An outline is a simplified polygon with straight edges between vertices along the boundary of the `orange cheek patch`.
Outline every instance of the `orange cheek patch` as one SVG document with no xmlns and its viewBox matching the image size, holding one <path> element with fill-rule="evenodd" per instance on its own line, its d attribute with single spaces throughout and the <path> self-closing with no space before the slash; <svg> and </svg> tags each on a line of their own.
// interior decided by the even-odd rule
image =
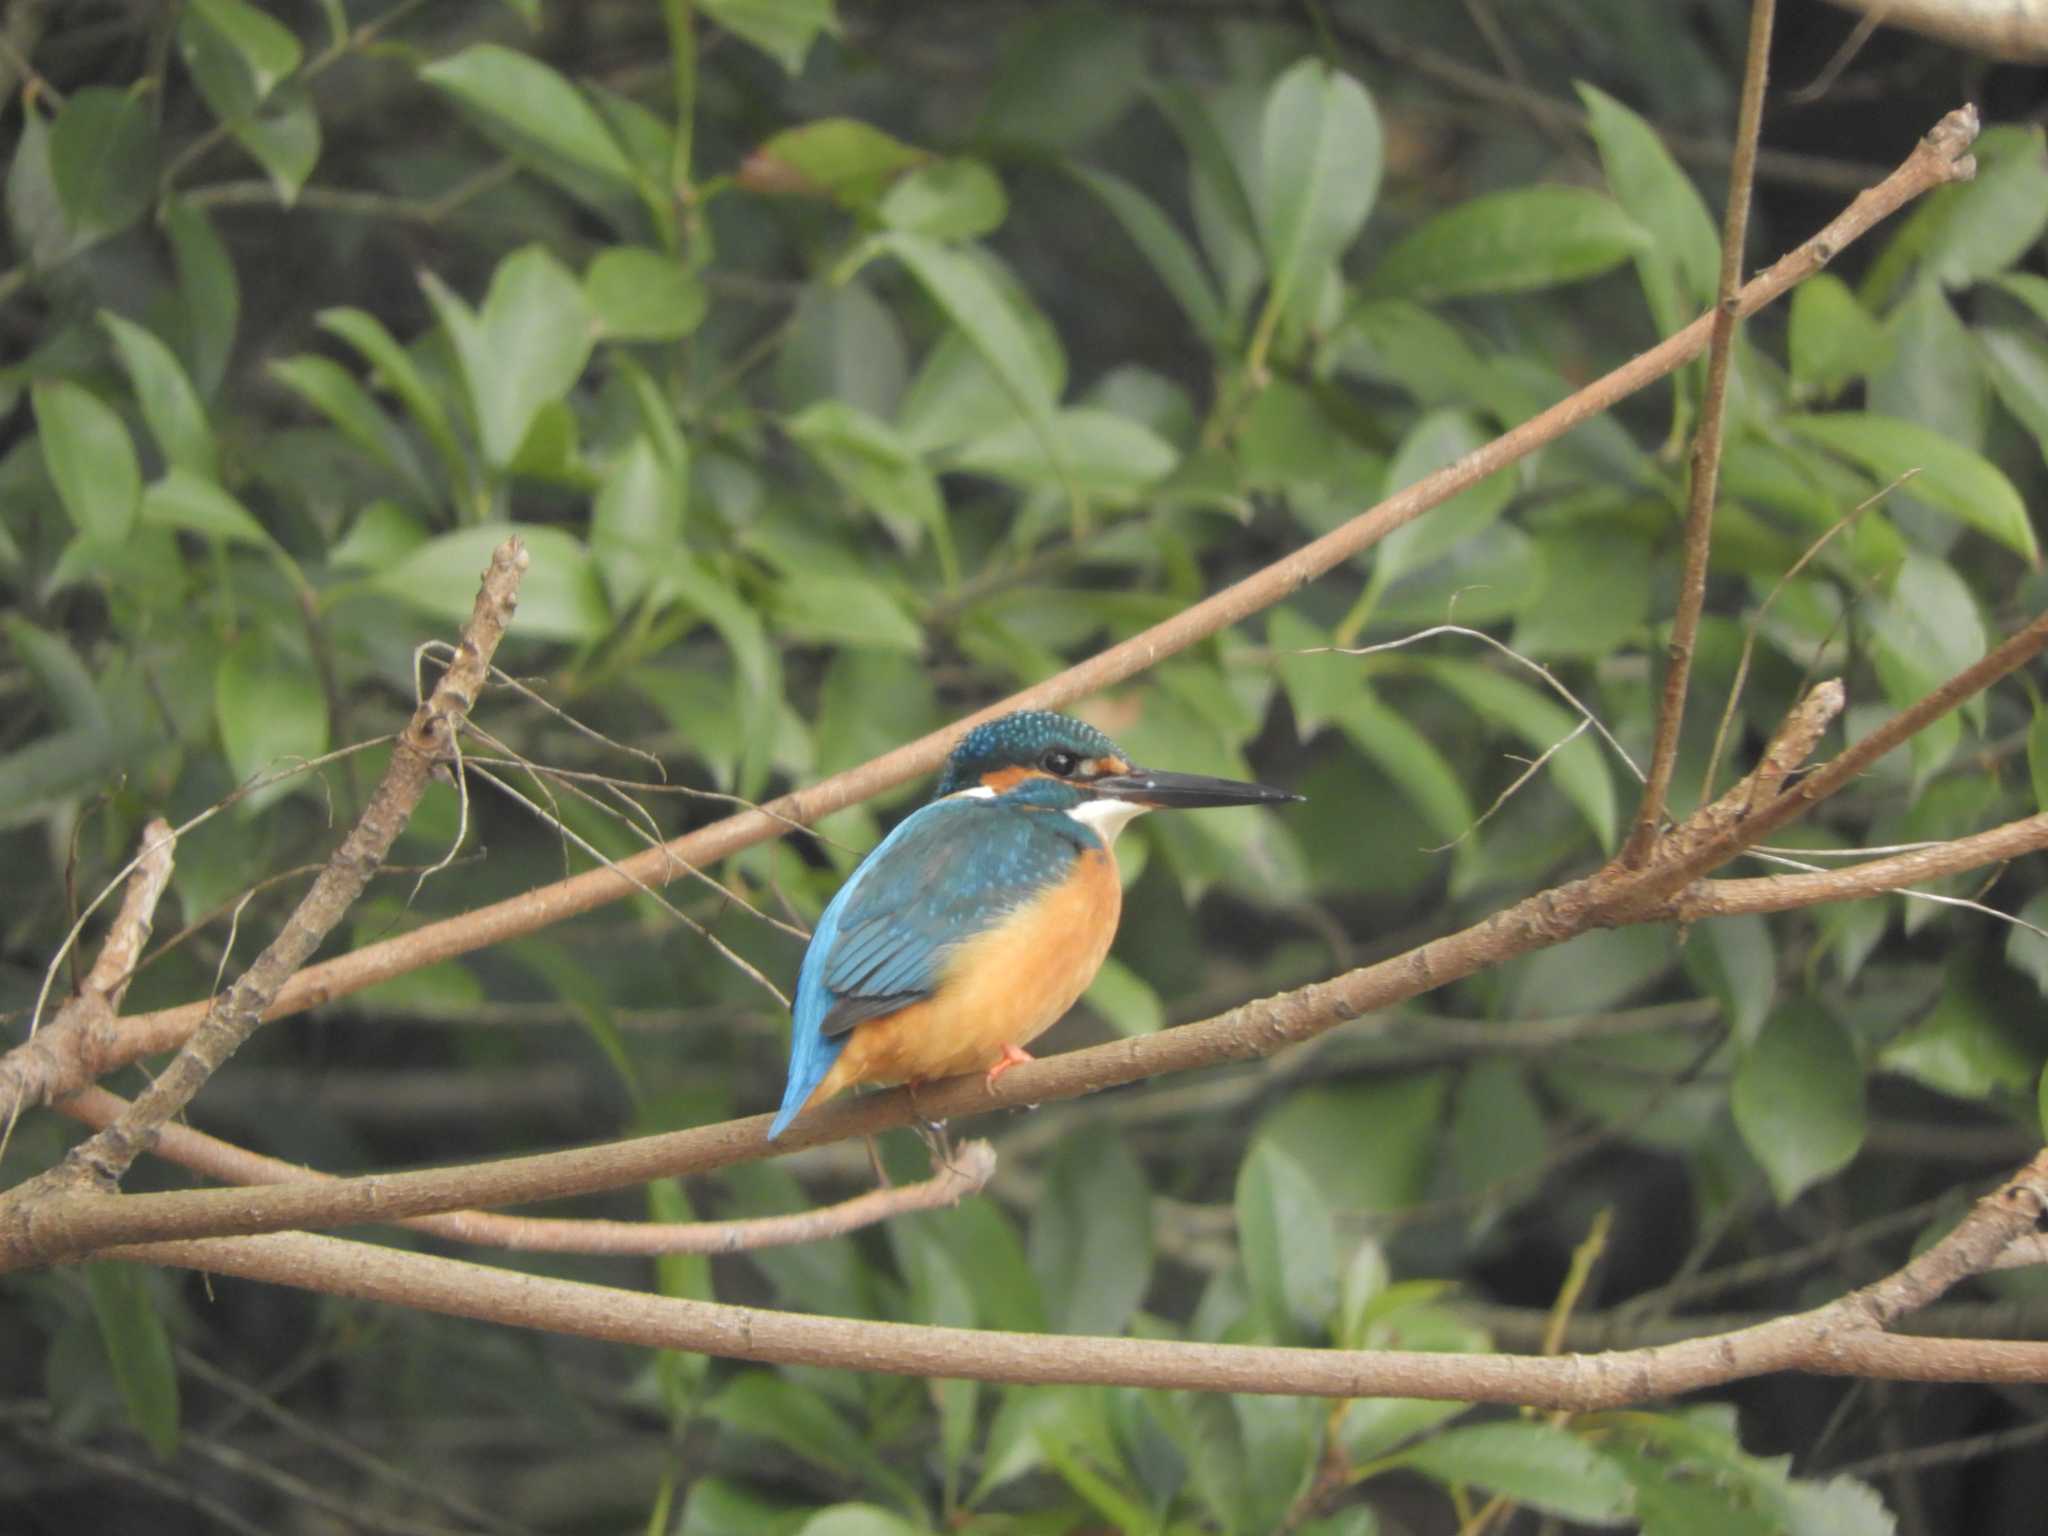
<svg viewBox="0 0 2048 1536">
<path fill-rule="evenodd" d="M 856 1084 L 917 1082 L 987 1070 L 1009 1045 L 1024 1046 L 1063 1016 L 1093 979 L 1109 949 L 1120 915 L 1121 889 L 1113 859 L 1104 851 L 1090 851 L 1077 859 L 1073 876 L 956 951 L 935 996 L 855 1027 L 842 1054 L 808 1102 L 819 1103 Z"/>
<path fill-rule="evenodd" d="M 999 795 L 1006 792 L 1034 775 L 1033 770 L 1020 766 L 1012 766 L 995 770 L 983 776 L 982 784 Z"/>
</svg>

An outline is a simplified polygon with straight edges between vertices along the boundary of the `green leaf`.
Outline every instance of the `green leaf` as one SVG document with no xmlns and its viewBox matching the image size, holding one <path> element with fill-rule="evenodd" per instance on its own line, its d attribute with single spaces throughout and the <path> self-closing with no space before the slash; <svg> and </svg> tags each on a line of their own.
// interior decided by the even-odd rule
<svg viewBox="0 0 2048 1536">
<path fill-rule="evenodd" d="M 601 251 L 587 270 L 583 287 L 596 323 L 606 337 L 627 340 L 672 340 L 693 332 L 702 321 L 708 307 L 708 296 L 700 279 L 675 258 L 642 246 L 610 246 Z"/>
<path fill-rule="evenodd" d="M 149 1271 L 143 1265 L 115 1262 L 94 1262 L 83 1266 L 94 1315 L 129 1419 L 159 1459 L 168 1459 L 177 1451 L 180 1428 L 179 1386 L 169 1338 L 149 1287 Z"/>
<path fill-rule="evenodd" d="M 1573 282 L 1598 275 L 1650 246 L 1650 236 L 1609 197 L 1587 189 L 1539 184 L 1481 196 L 1437 216 L 1402 238 L 1384 257 L 1366 284 L 1372 294 L 1434 299 L 1524 291 Z"/>
<path fill-rule="evenodd" d="M 1580 82 L 1576 88 L 1588 110 L 1589 122 L 1610 187 L 1620 204 L 1667 252 L 1683 276 L 1692 303 L 1711 304 L 1719 283 L 1720 239 L 1718 228 L 1696 186 L 1678 165 L 1654 128 L 1640 116 L 1598 88 Z"/>
<path fill-rule="evenodd" d="M 88 243 L 126 228 L 146 213 L 154 194 L 157 139 L 148 102 L 143 96 L 100 86 L 88 86 L 69 96 L 50 129 L 47 160 L 54 186 L 78 243 Z"/>
<path fill-rule="evenodd" d="M 1571 1430 L 1538 1421 L 1488 1423 L 1444 1430 L 1400 1458 L 1401 1462 L 1449 1484 L 1480 1487 L 1551 1516 L 1590 1525 L 1626 1524 L 1635 1507 L 1634 1489 L 1620 1470 Z"/>
<path fill-rule="evenodd" d="M 165 210 L 164 224 L 171 243 L 183 313 L 183 349 L 191 371 L 192 381 L 203 398 L 216 395 L 236 336 L 240 301 L 239 286 L 232 260 L 203 210 L 181 199 L 172 199 Z"/>
<path fill-rule="evenodd" d="M 1136 972 L 1113 957 L 1108 957 L 1083 997 L 1084 1004 L 1102 1016 L 1121 1035 L 1128 1037 L 1156 1032 L 1165 1026 L 1165 1013 L 1157 992 Z"/>
<path fill-rule="evenodd" d="M 1517 735 L 1539 755 L 1562 743 L 1580 723 L 1577 717 L 1533 688 L 1479 663 L 1431 660 L 1422 664 L 1427 673 L 1464 700 L 1482 718 Z M 1544 767 L 1559 789 L 1580 812 L 1603 847 L 1612 848 L 1618 814 L 1612 777 L 1589 730 L 1553 753 Z"/>
<path fill-rule="evenodd" d="M 1696 926 L 1682 952 L 1687 975 L 1719 1001 L 1737 1044 L 1747 1049 L 1758 1039 L 1776 999 L 1778 965 L 1770 927 L 1763 917 L 1754 914 L 1716 918 Z"/>
<path fill-rule="evenodd" d="M 215 674 L 214 704 L 224 752 L 237 779 L 245 781 L 322 756 L 329 750 L 329 719 L 319 680 L 312 667 L 279 646 L 270 635 L 252 628 L 222 655 Z M 241 803 L 250 813 L 292 789 L 291 780 L 266 785 Z"/>
<path fill-rule="evenodd" d="M 128 431 L 117 414 L 86 389 L 67 380 L 37 380 L 30 392 L 43 458 L 64 509 L 80 535 L 107 545 L 122 540 L 133 526 L 140 499 L 140 470 Z"/>
<path fill-rule="evenodd" d="M 1983 369 L 2001 403 L 2031 433 L 2039 450 L 2048 459 L 2048 348 L 2034 334 L 2012 329 L 1978 326 L 1971 331 Z"/>
<path fill-rule="evenodd" d="M 999 145 L 1020 164 L 1044 159 L 1090 141 L 1117 122 L 1136 97 L 1153 66 L 1148 53 L 1148 17 L 1086 0 L 1082 3 L 1024 6 L 1007 13 L 1017 19 L 991 40 L 996 67 L 971 133 L 977 141 Z"/>
<path fill-rule="evenodd" d="M 877 211 L 884 226 L 938 240 L 967 240 L 1000 227 L 1008 211 L 1007 196 L 1000 180 L 985 164 L 975 159 L 958 158 L 918 167 L 899 178 L 882 198 Z"/>
<path fill-rule="evenodd" d="M 1226 322 L 1221 299 L 1198 254 L 1158 205 L 1135 185 L 1110 173 L 1081 166 L 1068 166 L 1071 175 L 1100 199 L 1182 308 L 1200 338 L 1213 341 L 1221 336 Z"/>
<path fill-rule="evenodd" d="M 1746 1146 L 1764 1169 L 1780 1205 L 1788 1204 L 1812 1185 L 1844 1168 L 1861 1148 L 1866 1126 L 1863 1068 L 1850 1037 L 1834 1019 L 1816 1005 L 1800 999 L 1779 1010 L 1752 1047 L 1743 1052 L 1729 1093 L 1733 1118 Z"/>
<path fill-rule="evenodd" d="M 833 644 L 845 644 L 920 653 L 925 637 L 917 624 L 881 585 L 861 577 L 802 573 L 790 577 L 777 592 L 775 605 L 779 626 L 796 639 Z"/>
<path fill-rule="evenodd" d="M 1450 1127 L 1450 1165 L 1457 1188 L 1483 1216 L 1513 1202 L 1501 1193 L 1501 1187 L 1526 1178 L 1531 1171 L 1542 1166 L 1547 1143 L 1542 1111 L 1520 1067 L 1509 1060 L 1484 1061 L 1466 1071 L 1459 1086 Z"/>
<path fill-rule="evenodd" d="M 114 340 L 143 416 L 167 463 L 209 480 L 218 476 L 218 458 L 212 432 L 199 398 L 173 353 L 155 334 L 108 310 L 99 311 L 100 323 Z"/>
<path fill-rule="evenodd" d="M 1476 826 L 1479 818 L 1456 771 L 1425 732 L 1365 688 L 1339 712 L 1338 722 L 1346 735 L 1400 790 L 1435 838 L 1445 845 L 1457 842 Z M 1351 657 L 1310 658 L 1337 667 L 1357 664 Z"/>
<path fill-rule="evenodd" d="M 2027 738 L 2027 756 L 2037 813 L 2048 812 L 2048 709 L 2036 703 Z"/>
<path fill-rule="evenodd" d="M 321 327 L 350 344 L 373 369 L 372 381 L 396 395 L 437 451 L 455 484 L 465 482 L 468 465 L 457 443 L 441 399 L 405 350 L 373 314 L 346 307 L 321 310 L 316 318 Z"/>
<path fill-rule="evenodd" d="M 816 1513 L 799 1528 L 797 1536 L 923 1536 L 926 1527 L 912 1523 L 882 1508 L 869 1504 L 843 1504 Z M 945 1385 L 958 1386 L 973 1384 L 956 1382 Z"/>
<path fill-rule="evenodd" d="M 930 160 L 930 153 L 905 143 L 861 120 L 845 117 L 820 118 L 780 132 L 761 144 L 749 157 L 739 176 L 742 184 L 763 192 L 830 198 L 850 208 L 873 208 L 889 185 L 903 173 Z"/>
<path fill-rule="evenodd" d="M 140 518 L 145 525 L 174 528 L 266 549 L 274 548 L 274 541 L 245 507 L 216 482 L 175 467 L 144 490 L 140 505 Z"/>
<path fill-rule="evenodd" d="M 1521 611 L 1512 637 L 1515 651 L 1537 658 L 1580 657 L 1596 662 L 1648 639 L 1654 553 L 1648 540 L 1627 527 L 1600 521 L 1548 530 L 1537 546 L 1544 578 L 1539 595 Z"/>
<path fill-rule="evenodd" d="M 489 43 L 478 43 L 421 69 L 420 77 L 490 125 L 504 132 L 530 159 L 536 154 L 552 158 L 559 166 L 580 175 L 598 178 L 624 193 L 637 187 L 636 173 L 607 124 L 576 87 L 549 65 L 530 55 Z"/>
<path fill-rule="evenodd" d="M 328 550 L 328 562 L 337 569 L 356 569 L 375 572 L 389 568 L 427 541 L 428 533 L 414 514 L 393 500 L 381 497 L 363 508 L 345 536 Z"/>
<path fill-rule="evenodd" d="M 211 110 L 241 146 L 268 171 L 281 202 L 290 206 L 317 161 L 320 145 L 319 122 L 302 81 L 281 81 L 274 68 L 284 57 L 272 38 L 257 35 L 278 25 L 259 16 L 255 29 L 239 25 L 254 9 L 232 0 L 227 4 L 186 7 L 179 19 L 176 39 L 186 66 Z"/>
<path fill-rule="evenodd" d="M 65 638 L 43 630 L 11 613 L 0 619 L 20 660 L 34 675 L 62 727 L 105 732 L 110 724 L 108 713 L 86 665 Z"/>
<path fill-rule="evenodd" d="M 1053 490 L 1071 487 L 1107 504 L 1123 505 L 1152 489 L 1178 466 L 1180 456 L 1173 446 L 1143 424 L 1101 408 L 1081 407 L 1056 411 L 1045 430 L 1036 422 L 1020 422 L 959 446 L 948 466 L 1031 487 Z"/>
<path fill-rule="evenodd" d="M 1196 226 L 1224 294 L 1226 314 L 1239 318 L 1265 272 L 1259 220 L 1247 188 L 1249 154 L 1241 158 L 1234 149 L 1257 142 L 1257 119 L 1264 103 L 1247 85 L 1243 91 L 1199 95 L 1187 86 L 1166 83 L 1153 86 L 1150 99 L 1174 129 L 1187 152 L 1190 164 L 1190 194 Z"/>
<path fill-rule="evenodd" d="M 1988 412 L 1988 383 L 1981 350 L 1946 295 L 1935 283 L 1919 283 L 1886 320 L 1884 356 L 1867 381 L 1862 408 L 1877 415 L 1913 422 L 1963 448 L 1980 452 L 1984 446 Z M 1914 496 L 1911 486 L 1903 494 Z"/>
<path fill-rule="evenodd" d="M 645 435 L 638 435 L 613 464 L 592 509 L 591 544 L 614 608 L 623 613 L 653 586 L 661 557 L 680 542 L 684 508 L 682 484 L 669 472 Z"/>
<path fill-rule="evenodd" d="M 300 43 L 290 29 L 245 0 L 191 0 L 190 8 L 198 13 L 222 40 L 239 55 L 246 69 L 257 101 L 265 99 L 276 86 L 298 69 L 302 55 Z"/>
<path fill-rule="evenodd" d="M 1907 488 L 1913 497 L 1948 512 L 2038 564 L 2040 555 L 2024 504 L 2007 476 L 1979 455 L 1918 423 L 1866 413 L 1847 412 L 1787 417 L 1785 425 L 1798 436 L 1817 443 L 1861 467 L 1881 486 L 1910 470 L 1916 471 Z"/>
<path fill-rule="evenodd" d="M 21 131 L 5 180 L 5 208 L 12 244 L 31 268 L 46 271 L 57 266 L 99 236 L 79 229 L 65 211 L 51 164 L 51 130 L 38 110 L 25 111 Z"/>
<path fill-rule="evenodd" d="M 1254 193 L 1271 286 L 1269 304 L 1283 309 L 1299 295 L 1314 292 L 1361 228 L 1377 194 L 1382 168 L 1382 133 L 1371 100 L 1359 82 L 1315 58 L 1305 58 L 1280 76 L 1267 96 L 1261 127 L 1261 175 Z"/>
<path fill-rule="evenodd" d="M 1759 1536 L 1893 1536 L 1896 1524 L 1866 1487 L 1844 1476 L 1823 1483 L 1788 1477 L 1789 1457 L 1762 1458 L 1744 1454 L 1734 1434 L 1734 1410 L 1717 1406 L 1667 1413 L 1635 1412 L 1605 1416 L 1610 1436 L 1604 1452 L 1637 1483 L 1643 1530 L 1651 1536 L 1726 1536 L 1754 1532 Z"/>
<path fill-rule="evenodd" d="M 1879 1055 L 1878 1066 L 1960 1100 L 1981 1101 L 2003 1095 L 2022 1096 L 2034 1080 L 2039 1048 L 2011 1020 L 1990 1006 L 1966 972 L 1951 973 L 1938 1003 L 1926 1019 L 1890 1040 Z M 2013 928 L 2008 933 L 2007 960 L 2040 978 L 2040 957 L 2048 942 L 2023 929 Z"/>
<path fill-rule="evenodd" d="M 842 1477 L 857 1476 L 899 1493 L 909 1487 L 904 1477 L 886 1464 L 871 1446 L 866 1435 L 855 1429 L 821 1394 L 809 1387 L 767 1370 L 745 1370 L 733 1378 L 705 1407 L 709 1415 L 732 1428 L 779 1445 L 805 1461 Z"/>
<path fill-rule="evenodd" d="M 541 408 L 564 395 L 581 375 L 592 345 L 594 322 L 580 284 L 553 255 L 540 246 L 528 246 L 499 263 L 479 315 L 430 273 L 423 276 L 426 291 L 449 334 L 465 378 L 486 459 L 499 468 L 511 464 Z"/>
<path fill-rule="evenodd" d="M 1947 195 L 1935 211 L 1937 225 L 1921 256 L 1925 267 L 1945 288 L 1963 288 L 2005 272 L 2034 246 L 2048 226 L 2048 155 L 2044 155 L 2044 133 L 2039 126 L 1992 128 L 1972 147 L 1979 169 L 1971 180 L 1941 189 Z"/>
<path fill-rule="evenodd" d="M 1262 1120 L 1256 1135 L 1270 1138 L 1308 1171 L 1332 1208 L 1396 1211 L 1421 1199 L 1439 1164 L 1439 1133 L 1448 1080 L 1443 1073 L 1417 1073 L 1335 1087 L 1310 1087 L 1293 1092 Z M 1372 1158 L 1358 1157 L 1356 1137 L 1360 1126 L 1372 1126 Z"/>
<path fill-rule="evenodd" d="M 1290 1154 L 1268 1139 L 1258 1139 L 1240 1167 L 1235 1195 L 1240 1251 L 1262 1335 L 1281 1342 L 1306 1342 L 1324 1331 L 1336 1302 L 1335 1234 L 1328 1205 L 1307 1172 Z"/>
<path fill-rule="evenodd" d="M 546 526 L 482 525 L 442 535 L 419 547 L 374 578 L 375 587 L 419 612 L 458 626 L 470 616 L 478 587 L 494 548 L 515 532 L 529 548 L 532 563 L 521 584 L 518 611 L 510 633 L 516 638 L 546 638 L 589 643 L 602 637 L 610 628 L 611 618 L 595 561 L 581 542 L 562 530 Z"/>
<path fill-rule="evenodd" d="M 698 10 L 715 24 L 750 43 L 778 61 L 792 76 L 801 70 L 806 55 L 818 32 L 836 29 L 832 0 L 698 0 Z"/>
<path fill-rule="evenodd" d="M 973 258 L 919 235 L 892 231 L 876 238 L 872 245 L 897 257 L 992 371 L 1012 403 L 1028 420 L 1042 449 L 1055 456 L 1054 399 L 1029 332 L 1006 295 Z"/>
<path fill-rule="evenodd" d="M 1152 1224 L 1149 1193 L 1142 1172 L 1115 1130 L 1096 1124 L 1063 1139 L 1054 1155 L 1045 1188 L 1034 1209 L 1028 1248 L 1031 1268 L 1039 1279 L 1051 1328 L 1073 1334 L 1120 1335 L 1145 1294 L 1152 1267 Z"/>
<path fill-rule="evenodd" d="M 872 512 L 902 547 L 913 550 L 926 532 L 934 538 L 948 587 L 957 582 L 958 574 L 946 509 L 936 478 L 916 450 L 895 427 L 848 403 L 822 399 L 788 420 L 786 430 L 836 483 Z"/>
<path fill-rule="evenodd" d="M 416 489 L 431 499 L 431 489 L 405 438 L 348 371 L 330 359 L 313 353 L 273 360 L 268 367 L 272 375 L 333 422 L 343 436 L 378 463 L 406 477 Z"/>
<path fill-rule="evenodd" d="M 1375 594 L 1406 574 L 1424 568 L 1494 524 L 1516 490 L 1514 470 L 1502 470 L 1435 507 L 1428 514 L 1400 526 L 1380 542 L 1374 556 L 1371 587 Z M 1492 438 L 1467 411 L 1437 410 L 1425 415 L 1407 433 L 1389 464 L 1382 497 L 1396 492 L 1461 459 Z"/>
<path fill-rule="evenodd" d="M 1802 395 L 1818 397 L 1829 395 L 1881 365 L 1891 346 L 1884 326 L 1862 306 L 1847 283 L 1833 274 L 1823 272 L 1808 279 L 1793 291 L 1788 326 L 1788 352 L 1794 388 Z"/>
</svg>

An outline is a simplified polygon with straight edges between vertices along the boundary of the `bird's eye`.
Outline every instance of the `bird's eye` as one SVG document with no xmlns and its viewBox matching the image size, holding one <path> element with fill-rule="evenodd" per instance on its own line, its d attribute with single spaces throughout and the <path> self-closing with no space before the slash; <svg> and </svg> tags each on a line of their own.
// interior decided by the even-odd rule
<svg viewBox="0 0 2048 1536">
<path fill-rule="evenodd" d="M 1073 774 L 1078 766 L 1078 758 L 1074 753 L 1065 749 L 1056 748 L 1047 751 L 1040 761 L 1046 771 L 1060 777 L 1067 777 Z"/>
</svg>

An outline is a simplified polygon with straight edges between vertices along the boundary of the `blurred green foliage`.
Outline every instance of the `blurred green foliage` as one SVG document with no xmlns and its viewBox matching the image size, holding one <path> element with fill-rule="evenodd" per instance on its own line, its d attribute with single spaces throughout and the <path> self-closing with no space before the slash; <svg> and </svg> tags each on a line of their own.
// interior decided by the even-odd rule
<svg viewBox="0 0 2048 1536">
<path fill-rule="evenodd" d="M 1372 6 L 868 5 L 820 0 L 77 7 L 16 3 L 6 73 L 38 72 L 0 123 L 9 246 L 0 276 L 0 866 L 1 1004 L 25 1008 L 78 903 L 126 860 L 142 824 L 260 786 L 184 840 L 160 935 L 195 929 L 138 977 L 131 1008 L 200 996 L 276 924 L 374 776 L 377 754 L 300 769 L 401 719 L 421 642 L 451 636 L 490 547 L 515 525 L 535 555 L 502 663 L 554 706 L 495 692 L 479 711 L 507 783 L 611 855 L 864 759 L 1162 619 L 1551 404 L 1712 302 L 1719 171 L 1681 167 L 1666 142 L 1729 119 L 1745 6 L 1550 0 L 1515 38 L 1528 81 L 1475 114 L 1425 61 L 1493 68 L 1464 21 Z M 1406 1349 L 1493 1348 L 1469 1302 L 1545 1309 L 1598 1209 L 1617 1213 L 1586 1309 L 1648 1326 L 1690 1302 L 1785 1311 L 1879 1273 L 1981 1181 L 2037 1143 L 2047 1106 L 2048 885 L 2015 866 L 1978 906 L 1896 900 L 1585 938 L 1455 986 L 1273 1064 L 1052 1109 L 996 1127 L 1005 1167 L 989 1198 L 854 1238 L 706 1264 L 506 1260 L 687 1295 L 958 1326 Z M 1426 1404 L 985 1387 L 623 1353 L 101 1268 L 4 1282 L 10 1402 L 57 1447 L 104 1441 L 172 1480 L 101 1494 L 177 1530 L 203 1496 L 271 1525 L 300 1495 L 212 1453 L 296 1463 L 294 1423 L 340 1432 L 376 1454 L 300 1472 L 358 1507 L 532 1530 L 722 1533 L 1450 1531 L 1493 1495 L 1539 1518 L 1671 1535 L 1891 1531 L 1876 1492 L 1825 1468 L 2025 1410 L 1955 1389 L 1743 1391 L 1724 1404 L 1545 1423 Z M 1625 829 L 1635 780 L 1534 662 L 1644 760 L 1670 608 L 1697 367 L 1406 527 L 1361 560 L 1085 708 L 1141 761 L 1296 784 L 1311 801 L 1284 814 L 1143 822 L 1120 845 L 1131 896 L 1116 959 L 1054 1045 L 1152 1029 L 1401 949 L 1601 860 Z M 2032 507 L 2048 487 L 2048 168 L 2038 127 L 1992 126 L 1974 182 L 1939 191 L 1742 334 L 1710 585 L 1674 809 L 1730 778 L 1811 678 L 1845 676 L 1852 737 L 1970 662 L 2044 596 Z M 773 1102 L 785 1023 L 771 997 L 642 899 L 273 1028 L 207 1091 L 195 1119 L 334 1172 L 495 1153 L 756 1112 Z M 1788 836 L 1804 855 L 1957 836 L 2040 808 L 2048 734 L 2026 678 L 1942 721 Z M 479 782 L 459 858 L 420 887 L 400 872 L 353 915 L 358 943 L 543 882 L 584 861 L 535 816 Z M 712 872 L 756 908 L 810 918 L 913 790 Z M 797 1210 L 867 1179 L 850 1153 L 754 1167 L 583 1209 L 670 1219 Z M 711 889 L 676 886 L 684 910 L 772 978 L 793 974 L 799 941 Z M 1839 202 L 1765 165 L 1758 254 L 1776 254 Z M 248 1419 L 176 1365 L 171 1339 L 275 1393 L 294 1419 Z M 1948 104 L 1856 123 L 1857 161 L 1892 161 Z M 457 800 L 437 788 L 401 847 L 416 873 L 453 846 Z M 5 1452 L 10 1516 L 76 1492 Z M 1710 1283 L 1729 1265 L 1813 1243 L 1819 1257 L 1736 1291 Z M 1929 1529 L 1967 1518 L 1934 1475 L 1894 1482 Z M 1969 1529 L 2043 1493 L 2013 1453 Z M 32 1119 L 5 1153 L 10 1179 L 53 1158 L 64 1133 Z M 630 817 L 613 785 L 533 775 L 511 759 L 642 784 Z M 2039 1305 L 2038 1275 L 1984 1287 Z"/>
</svg>

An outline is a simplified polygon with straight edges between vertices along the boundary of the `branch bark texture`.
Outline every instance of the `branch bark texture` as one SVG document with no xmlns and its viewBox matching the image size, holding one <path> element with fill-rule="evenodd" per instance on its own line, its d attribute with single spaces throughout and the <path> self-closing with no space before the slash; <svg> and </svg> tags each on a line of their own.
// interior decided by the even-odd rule
<svg viewBox="0 0 2048 1536">
<path fill-rule="evenodd" d="M 37 1215 L 63 1209 L 71 1197 L 113 1190 L 134 1159 L 149 1146 L 159 1128 L 185 1109 L 217 1068 L 260 1026 L 273 999 L 345 915 L 409 820 L 437 766 L 454 756 L 456 730 L 488 679 L 490 661 L 516 609 L 517 591 L 530 559 L 522 542 L 512 537 L 494 552 L 454 659 L 400 736 L 385 774 L 364 811 L 273 941 L 230 988 L 209 1005 L 204 1020 L 170 1065 L 114 1122 L 72 1150 L 64 1162 L 0 1196 L 0 1235 L 34 1248 Z"/>
<path fill-rule="evenodd" d="M 1015 709 L 1056 707 L 1129 678 L 1286 597 L 1448 499 L 1602 413 L 1706 351 L 1716 318 L 1710 314 L 1455 463 L 1420 480 L 1293 553 L 1128 640 L 944 729 L 762 807 L 727 818 L 608 868 L 590 871 L 307 967 L 277 992 L 265 1015 L 273 1019 L 319 1005 L 404 973 L 536 931 L 676 877 L 684 868 L 711 863 L 935 769 L 966 728 Z M 1976 165 L 1968 152 L 1980 126 L 1974 107 L 1950 112 L 1888 178 L 1865 191 L 1821 231 L 1740 289 L 1732 312 L 1745 317 L 1776 300 L 1893 212 L 1935 187 L 1972 177 Z M 204 1015 L 204 1005 L 195 1004 L 138 1017 L 124 1033 L 123 1057 L 100 1068 L 180 1046 Z M 73 1092 L 89 1078 L 62 1085 Z"/>
</svg>

